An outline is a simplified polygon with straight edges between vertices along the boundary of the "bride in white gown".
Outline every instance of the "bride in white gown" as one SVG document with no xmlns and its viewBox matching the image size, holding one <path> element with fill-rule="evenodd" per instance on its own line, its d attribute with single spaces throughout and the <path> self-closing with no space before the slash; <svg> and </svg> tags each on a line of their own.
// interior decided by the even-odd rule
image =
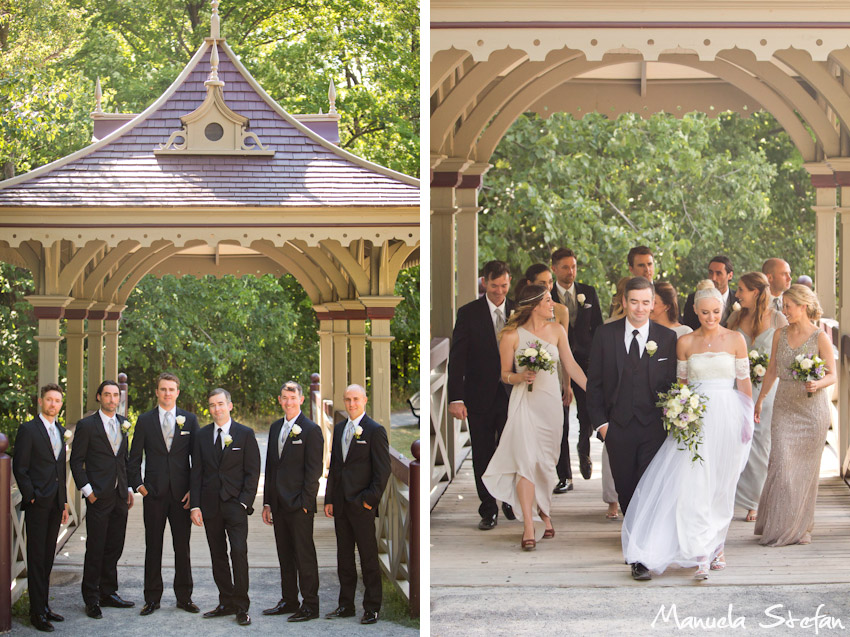
<svg viewBox="0 0 850 637">
<path fill-rule="evenodd" d="M 703 460 L 694 462 L 689 451 L 679 449 L 675 437 L 669 436 L 656 454 L 639 483 L 625 517 L 622 533 L 623 552 L 628 563 L 640 562 L 653 572 L 662 573 L 668 566 L 699 567 L 694 577 L 705 580 L 709 571 L 725 568 L 723 548 L 728 527 L 733 515 L 736 484 L 747 459 L 753 426 L 753 404 L 746 344 L 741 334 L 720 326 L 723 307 L 722 298 L 709 280 L 700 283 L 695 298 L 695 309 L 702 325 L 698 330 L 679 339 L 677 347 L 677 374 L 681 380 L 696 385 L 699 392 L 708 398 L 706 411 L 703 417 L 703 439 L 698 451 Z"/>
</svg>

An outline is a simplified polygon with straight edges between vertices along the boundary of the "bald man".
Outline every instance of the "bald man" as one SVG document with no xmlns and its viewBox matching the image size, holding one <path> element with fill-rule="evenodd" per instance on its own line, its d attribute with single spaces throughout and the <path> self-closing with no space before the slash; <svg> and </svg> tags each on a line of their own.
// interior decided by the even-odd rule
<svg viewBox="0 0 850 637">
<path fill-rule="evenodd" d="M 782 294 L 791 287 L 791 272 L 789 264 L 784 260 L 777 258 L 769 258 L 764 263 L 762 267 L 762 273 L 766 275 L 769 283 L 771 296 L 770 303 L 773 308 L 780 312 L 782 311 Z"/>
</svg>

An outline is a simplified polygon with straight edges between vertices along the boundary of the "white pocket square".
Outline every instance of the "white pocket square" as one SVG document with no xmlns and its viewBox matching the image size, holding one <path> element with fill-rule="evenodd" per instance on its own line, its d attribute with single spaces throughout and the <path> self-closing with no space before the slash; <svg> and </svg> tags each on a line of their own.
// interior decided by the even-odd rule
<svg viewBox="0 0 850 637">
<path fill-rule="evenodd" d="M 665 361 L 669 359 L 667 358 L 659 358 L 658 361 L 659 362 Z"/>
<path fill-rule="evenodd" d="M 181 430 L 180 435 L 189 435 L 192 433 L 188 431 L 182 431 Z"/>
<path fill-rule="evenodd" d="M 366 444 L 368 443 L 364 440 L 357 440 L 356 443 L 359 444 Z"/>
<path fill-rule="evenodd" d="M 301 440 L 292 440 L 291 443 L 294 444 L 299 444 L 297 445 L 303 444 L 303 441 Z"/>
<path fill-rule="evenodd" d="M 242 450 L 242 448 L 233 447 L 231 450 L 234 451 Z"/>
</svg>

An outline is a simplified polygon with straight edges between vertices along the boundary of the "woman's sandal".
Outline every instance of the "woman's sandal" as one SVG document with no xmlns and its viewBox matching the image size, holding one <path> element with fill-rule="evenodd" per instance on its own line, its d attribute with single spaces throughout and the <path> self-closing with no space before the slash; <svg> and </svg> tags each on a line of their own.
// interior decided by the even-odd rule
<svg viewBox="0 0 850 637">
<path fill-rule="evenodd" d="M 554 528 L 550 529 L 545 529 L 545 530 L 542 537 L 544 539 L 549 539 L 554 537 L 555 536 L 555 532 Z"/>
<path fill-rule="evenodd" d="M 533 539 L 521 539 L 521 546 L 522 550 L 527 551 L 533 551 L 536 547 L 536 540 L 532 538 Z"/>
<path fill-rule="evenodd" d="M 700 563 L 697 570 L 694 575 L 694 579 L 699 580 L 707 580 L 709 573 L 709 563 Z"/>
<path fill-rule="evenodd" d="M 606 511 L 605 517 L 609 520 L 619 520 L 619 514 L 617 513 L 607 513 Z"/>
<path fill-rule="evenodd" d="M 722 570 L 726 567 L 726 563 L 725 556 L 723 552 L 721 552 L 711 561 L 710 566 L 710 570 Z"/>
<path fill-rule="evenodd" d="M 746 514 L 745 521 L 750 522 L 756 522 L 757 520 L 757 511 L 751 510 Z"/>
</svg>

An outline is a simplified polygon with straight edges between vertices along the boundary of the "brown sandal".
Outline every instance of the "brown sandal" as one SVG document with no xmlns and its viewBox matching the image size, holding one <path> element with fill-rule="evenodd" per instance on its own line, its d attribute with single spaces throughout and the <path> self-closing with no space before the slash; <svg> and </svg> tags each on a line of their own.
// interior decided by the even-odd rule
<svg viewBox="0 0 850 637">
<path fill-rule="evenodd" d="M 544 539 L 549 539 L 554 537 L 555 536 L 555 532 L 554 528 L 550 529 L 545 529 L 545 530 L 542 537 Z"/>
<path fill-rule="evenodd" d="M 532 538 L 533 539 L 521 539 L 521 546 L 522 550 L 526 551 L 530 551 L 535 550 L 536 546 L 536 540 Z"/>
</svg>

